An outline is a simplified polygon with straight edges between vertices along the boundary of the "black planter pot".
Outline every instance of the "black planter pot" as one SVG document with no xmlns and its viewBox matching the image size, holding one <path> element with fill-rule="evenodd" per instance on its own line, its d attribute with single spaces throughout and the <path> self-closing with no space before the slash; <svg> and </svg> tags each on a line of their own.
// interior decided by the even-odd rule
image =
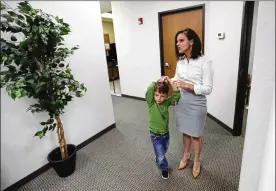
<svg viewBox="0 0 276 191">
<path fill-rule="evenodd" d="M 60 147 L 58 147 L 53 150 L 49 153 L 47 158 L 50 164 L 54 169 L 58 175 L 58 176 L 62 177 L 66 177 L 70 175 L 75 171 L 76 159 L 76 146 L 72 144 L 67 144 L 68 156 L 68 158 L 64 160 L 62 160 L 61 156 Z"/>
</svg>

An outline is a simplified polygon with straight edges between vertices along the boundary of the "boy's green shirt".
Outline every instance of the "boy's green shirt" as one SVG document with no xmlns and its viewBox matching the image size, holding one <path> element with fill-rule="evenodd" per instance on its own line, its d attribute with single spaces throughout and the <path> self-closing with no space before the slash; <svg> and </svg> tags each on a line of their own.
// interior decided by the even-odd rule
<svg viewBox="0 0 276 191">
<path fill-rule="evenodd" d="M 173 95 L 164 100 L 161 104 L 157 104 L 154 99 L 154 90 L 155 82 L 152 82 L 149 86 L 146 93 L 146 100 L 148 105 L 149 115 L 149 130 L 153 132 L 154 133 L 162 135 L 168 132 L 169 117 L 169 113 L 168 109 L 170 105 L 174 104 L 179 100 L 180 96 L 180 91 L 174 91 Z"/>
</svg>

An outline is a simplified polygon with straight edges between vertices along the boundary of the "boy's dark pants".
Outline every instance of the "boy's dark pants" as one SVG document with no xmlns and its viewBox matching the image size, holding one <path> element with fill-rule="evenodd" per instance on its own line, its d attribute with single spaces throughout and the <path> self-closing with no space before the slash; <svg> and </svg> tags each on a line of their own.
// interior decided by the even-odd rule
<svg viewBox="0 0 276 191">
<path fill-rule="evenodd" d="M 162 135 L 156 134 L 150 131 L 150 135 L 154 150 L 156 158 L 156 163 L 157 163 L 161 170 L 168 170 L 168 163 L 166 158 L 165 155 L 168 149 L 169 143 L 169 133 L 164 134 Z"/>
</svg>

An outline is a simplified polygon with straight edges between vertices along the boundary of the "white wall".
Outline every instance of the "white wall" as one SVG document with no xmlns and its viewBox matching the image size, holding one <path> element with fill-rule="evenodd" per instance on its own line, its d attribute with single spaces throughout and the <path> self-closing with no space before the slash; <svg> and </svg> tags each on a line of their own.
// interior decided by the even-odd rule
<svg viewBox="0 0 276 191">
<path fill-rule="evenodd" d="M 258 8 L 257 24 L 255 44 L 255 48 L 253 66 L 252 83 L 249 108 L 247 121 L 247 125 L 244 146 L 239 187 L 239 191 L 257 191 L 262 167 L 265 147 L 265 143 L 267 139 L 267 132 L 269 124 L 271 107 L 275 106 L 272 100 L 276 98 L 273 96 L 275 89 L 275 2 L 267 1 L 261 2 L 260 0 Z M 271 166 L 270 170 L 275 170 Z M 267 179 L 272 177 L 263 177 Z M 272 114 L 271 116 L 275 118 Z M 273 149 L 272 147 L 268 149 Z"/>
<path fill-rule="evenodd" d="M 78 44 L 80 48 L 73 56 L 71 60 L 71 65 L 76 78 L 87 85 L 88 90 L 83 98 L 77 98 L 68 105 L 66 113 L 62 118 L 64 125 L 67 143 L 79 144 L 102 130 L 115 122 L 114 117 L 111 97 L 109 88 L 108 77 L 104 47 L 103 32 L 100 14 L 100 9 L 99 2 L 95 1 L 70 1 L 56 2 L 37 1 L 31 3 L 35 8 L 39 8 L 48 13 L 64 18 L 64 21 L 70 24 L 72 33 L 65 39 L 69 46 Z M 41 167 L 47 163 L 47 154 L 58 145 L 57 140 L 56 131 L 48 133 L 46 137 L 41 140 L 33 136 L 40 127 L 39 122 L 46 119 L 47 115 L 34 115 L 30 113 L 26 113 L 26 110 L 32 101 L 25 99 L 13 101 L 6 93 L 3 89 L 1 93 L 1 189 L 4 189 L 14 183 Z M 14 7 L 16 2 L 7 2 Z"/>
<path fill-rule="evenodd" d="M 261 174 L 260 173 L 259 191 L 275 191 L 275 93 L 273 92 L 274 93 L 272 103 L 271 105 L 270 118 L 267 134 L 265 142 L 265 146 L 263 158 Z"/>
<path fill-rule="evenodd" d="M 114 30 L 113 26 L 113 22 L 104 22 L 103 20 L 102 24 L 103 26 L 103 30 L 104 34 L 108 33 L 109 35 L 110 43 L 115 43 Z"/>
<path fill-rule="evenodd" d="M 121 92 L 124 94 L 139 97 L 144 97 L 145 91 L 147 86 L 150 81 L 156 79 L 161 75 L 160 62 L 159 37 L 158 18 L 158 12 L 197 5 L 205 3 L 205 55 L 213 61 L 213 66 L 215 71 L 214 88 L 212 94 L 208 99 L 208 112 L 232 128 L 233 124 L 235 105 L 239 59 L 240 44 L 243 2 L 224 2 L 206 1 L 202 2 L 196 1 L 156 1 L 132 2 L 112 1 L 112 6 L 113 20 L 120 76 Z M 217 32 L 225 32 L 226 38 L 222 41 L 217 39 Z M 144 21 L 144 25 L 138 25 L 137 21 L 139 17 L 143 17 Z"/>
</svg>

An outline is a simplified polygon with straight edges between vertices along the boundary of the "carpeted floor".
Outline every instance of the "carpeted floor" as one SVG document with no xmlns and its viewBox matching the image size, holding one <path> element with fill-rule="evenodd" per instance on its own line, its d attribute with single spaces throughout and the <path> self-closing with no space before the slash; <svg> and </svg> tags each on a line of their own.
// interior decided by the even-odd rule
<svg viewBox="0 0 276 191">
<path fill-rule="evenodd" d="M 24 191 L 42 191 L 46 190 L 57 191 L 126 191 L 210 191 L 234 191 L 238 190 L 238 186 L 243 145 L 243 137 L 234 137 L 227 131 L 208 118 L 203 140 L 203 148 L 201 158 L 202 162 L 201 175 L 196 179 L 192 179 L 192 161 L 186 169 L 179 171 L 177 169 L 182 153 L 182 144 L 181 135 L 175 129 L 173 112 L 171 112 L 170 131 L 171 137 L 169 150 L 167 154 L 167 158 L 170 166 L 170 177 L 167 181 L 161 178 L 160 172 L 155 164 L 153 151 L 147 128 L 147 108 L 145 102 L 126 98 L 117 97 L 113 97 L 114 109 L 117 128 L 112 130 L 82 149 L 77 154 L 77 164 L 75 173 L 66 178 L 59 178 L 52 168 L 18 190 Z M 173 106 L 170 111 L 173 111 Z"/>
</svg>

